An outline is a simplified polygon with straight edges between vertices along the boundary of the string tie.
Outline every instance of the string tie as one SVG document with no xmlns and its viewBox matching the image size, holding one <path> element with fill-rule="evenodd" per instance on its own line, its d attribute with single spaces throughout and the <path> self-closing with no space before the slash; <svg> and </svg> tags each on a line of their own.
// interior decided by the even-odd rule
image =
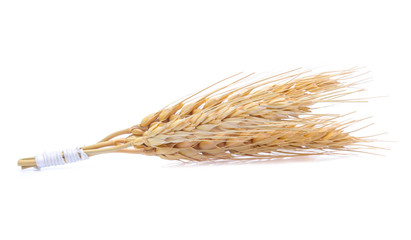
<svg viewBox="0 0 411 240">
<path fill-rule="evenodd" d="M 85 160 L 89 158 L 87 154 L 81 148 L 77 147 L 78 148 L 67 149 L 63 151 L 58 151 L 48 152 L 42 153 L 44 154 L 36 155 L 35 158 L 36 164 L 38 168 L 53 166 L 62 165 L 64 164 L 76 162 L 81 160 Z"/>
</svg>

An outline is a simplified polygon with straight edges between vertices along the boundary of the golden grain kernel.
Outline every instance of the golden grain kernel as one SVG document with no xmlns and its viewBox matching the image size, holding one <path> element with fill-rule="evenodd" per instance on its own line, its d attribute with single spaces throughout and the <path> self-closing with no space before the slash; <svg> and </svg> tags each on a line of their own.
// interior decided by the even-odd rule
<svg viewBox="0 0 411 240">
<path fill-rule="evenodd" d="M 192 111 L 192 114 L 196 114 L 202 111 L 202 109 L 197 109 L 199 108 L 195 109 Z"/>
<path fill-rule="evenodd" d="M 171 114 L 171 110 L 170 109 L 166 109 L 162 111 L 161 112 L 158 117 L 159 122 L 160 121 L 164 121 L 169 119 L 167 118 L 169 118 Z"/>
<path fill-rule="evenodd" d="M 174 114 L 170 116 L 169 119 L 171 121 L 178 118 L 179 116 Z"/>
<path fill-rule="evenodd" d="M 133 129 L 131 133 L 136 136 L 142 136 L 144 132 L 145 131 L 143 131 L 140 129 Z"/>
<path fill-rule="evenodd" d="M 147 116 L 142 120 L 140 124 L 142 127 L 146 127 L 153 123 L 157 118 L 158 114 L 156 113 L 152 113 L 154 114 L 151 114 Z"/>
<path fill-rule="evenodd" d="M 254 142 L 252 143 L 257 143 L 266 139 L 270 137 L 271 135 L 268 133 L 260 133 L 256 134 L 252 141 Z"/>
<path fill-rule="evenodd" d="M 181 142 L 176 144 L 175 147 L 178 148 L 185 148 L 192 147 L 195 143 L 196 142 L 184 141 L 186 142 Z"/>
<path fill-rule="evenodd" d="M 200 142 L 199 147 L 199 149 L 203 150 L 207 150 L 212 149 L 216 147 L 217 142 L 208 140 Z"/>
</svg>

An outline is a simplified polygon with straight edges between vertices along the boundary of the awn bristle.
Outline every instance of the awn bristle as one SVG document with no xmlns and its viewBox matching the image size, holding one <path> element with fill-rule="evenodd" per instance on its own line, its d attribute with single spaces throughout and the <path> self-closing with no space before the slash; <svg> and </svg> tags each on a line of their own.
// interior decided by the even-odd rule
<svg viewBox="0 0 411 240">
<path fill-rule="evenodd" d="M 342 122 L 343 115 L 314 113 L 314 108 L 324 103 L 351 102 L 341 98 L 364 89 L 353 88 L 360 82 L 352 80 L 362 75 L 357 73 L 356 69 L 342 71 L 326 72 L 314 74 L 307 71 L 295 70 L 269 77 L 260 77 L 255 74 L 246 75 L 238 74 L 219 82 L 171 106 L 165 108 L 144 118 L 141 123 L 133 128 L 132 133 L 127 139 L 137 149 L 148 155 L 156 155 L 164 159 L 177 160 L 191 160 L 198 161 L 222 159 L 268 159 L 277 157 L 301 155 L 322 154 L 344 151 L 356 151 L 356 144 L 365 142 L 365 138 L 355 137 L 346 131 L 346 127 L 358 121 Z M 231 82 L 213 91 L 209 90 L 230 80 Z"/>
</svg>

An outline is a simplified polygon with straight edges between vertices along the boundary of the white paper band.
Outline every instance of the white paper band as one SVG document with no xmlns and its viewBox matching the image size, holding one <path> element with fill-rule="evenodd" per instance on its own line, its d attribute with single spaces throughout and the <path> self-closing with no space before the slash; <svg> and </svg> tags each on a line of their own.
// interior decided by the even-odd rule
<svg viewBox="0 0 411 240">
<path fill-rule="evenodd" d="M 36 164 L 38 168 L 60 165 L 88 159 L 88 155 L 80 148 L 74 148 L 72 149 L 67 149 L 63 151 L 46 152 L 40 155 L 36 155 L 35 158 Z"/>
</svg>

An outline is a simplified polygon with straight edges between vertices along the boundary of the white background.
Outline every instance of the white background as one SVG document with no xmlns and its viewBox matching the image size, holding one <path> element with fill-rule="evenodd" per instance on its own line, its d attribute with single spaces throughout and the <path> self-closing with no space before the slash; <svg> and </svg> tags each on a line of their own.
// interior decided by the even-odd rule
<svg viewBox="0 0 411 240">
<path fill-rule="evenodd" d="M 223 1 L 36 1 L 2 0 L 0 4 L 0 97 L 1 115 L 0 206 L 0 239 L 411 239 L 411 161 L 409 151 L 409 101 L 411 43 L 410 30 L 411 16 L 406 1 Z M 367 84 L 368 96 L 386 96 L 352 108 L 359 110 L 359 116 L 373 115 L 371 132 L 390 132 L 380 138 L 392 141 L 382 144 L 392 149 L 383 153 L 383 157 L 370 155 L 339 158 L 313 158 L 291 161 L 273 161 L 269 163 L 184 165 L 154 157 L 120 154 L 107 154 L 79 163 L 37 171 L 32 170 L 20 171 L 16 160 L 46 151 L 91 144 L 110 133 L 136 124 L 146 115 L 183 96 L 239 71 L 281 71 L 303 66 L 330 70 L 354 66 L 365 66 L 374 80 Z"/>
</svg>

